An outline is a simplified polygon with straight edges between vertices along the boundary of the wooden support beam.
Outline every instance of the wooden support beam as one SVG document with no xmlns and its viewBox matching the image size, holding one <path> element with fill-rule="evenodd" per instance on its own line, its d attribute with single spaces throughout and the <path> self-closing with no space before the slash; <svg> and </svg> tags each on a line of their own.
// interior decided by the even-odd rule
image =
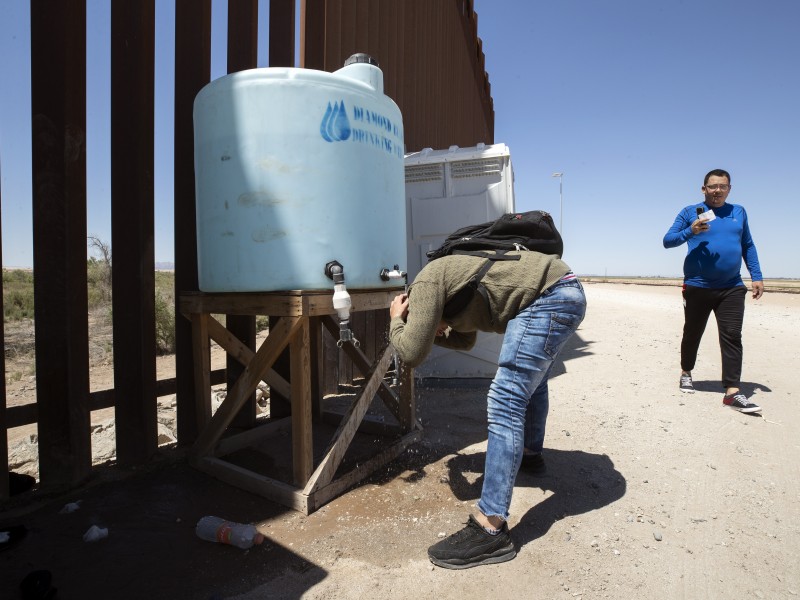
<svg viewBox="0 0 800 600">
<path fill-rule="evenodd" d="M 241 364 L 245 366 L 250 362 L 255 354 L 255 352 L 245 345 L 235 336 L 223 326 L 215 319 L 212 317 L 208 319 L 208 335 L 222 347 L 228 355 L 233 357 Z M 263 379 L 272 389 L 287 398 L 290 396 L 290 383 L 270 368 Z"/>
<path fill-rule="evenodd" d="M 365 414 L 382 381 L 392 357 L 391 345 L 384 352 L 381 358 L 371 371 L 359 397 L 355 400 L 348 411 L 347 415 L 335 432 L 333 440 L 320 464 L 309 479 L 304 489 L 304 494 L 311 494 L 319 488 L 328 485 L 331 481 Z"/>
<path fill-rule="evenodd" d="M 291 408 L 292 432 L 293 469 L 294 482 L 298 486 L 302 486 L 309 478 L 313 469 L 313 449 L 310 380 L 310 347 L 308 318 L 301 318 L 303 326 L 291 340 L 290 350 Z"/>
<path fill-rule="evenodd" d="M 301 317 L 283 319 L 267 338 L 256 353 L 253 359 L 229 392 L 224 403 L 220 407 L 198 437 L 192 449 L 192 453 L 197 456 L 202 456 L 210 454 L 214 444 L 218 441 L 232 421 L 235 415 L 247 399 L 248 395 L 253 392 L 266 371 L 274 362 L 279 354 L 301 326 Z"/>
<path fill-rule="evenodd" d="M 400 415 L 399 402 L 398 398 L 386 382 L 382 381 L 378 389 L 378 393 L 384 403 L 391 413 L 400 421 Z M 350 344 L 344 344 L 341 349 L 349 356 L 353 363 L 362 375 L 366 376 L 370 369 L 370 364 L 366 356 L 357 348 Z M 332 317 L 322 317 L 322 322 L 325 327 L 334 338 L 338 337 L 338 326 Z"/>
<path fill-rule="evenodd" d="M 194 467 L 209 474 L 218 479 L 238 488 L 248 491 L 308 515 L 309 507 L 308 498 L 299 493 L 291 485 L 253 472 L 244 468 L 214 457 L 190 457 L 190 464 Z"/>
<path fill-rule="evenodd" d="M 253 446 L 256 443 L 282 432 L 288 432 L 291 428 L 291 419 L 288 417 L 262 424 L 240 433 L 226 437 L 220 440 L 215 449 L 214 455 L 218 457 L 223 456 L 239 450 Z"/>
<path fill-rule="evenodd" d="M 213 293 L 193 292 L 181 293 L 179 300 L 179 312 L 184 314 L 197 313 L 231 314 L 250 315 L 293 316 L 301 315 L 310 317 L 336 314 L 332 301 L 332 291 L 317 291 L 311 292 L 290 291 L 284 292 Z M 370 310 L 385 310 L 397 294 L 402 293 L 402 288 L 391 288 L 374 290 L 354 290 L 350 292 L 352 304 L 351 313 Z"/>
<path fill-rule="evenodd" d="M 202 429 L 188 457 L 192 465 L 236 486 L 253 492 L 308 514 L 395 457 L 421 435 L 421 426 L 412 418 L 410 432 L 400 425 L 387 424 L 367 418 L 366 413 L 376 393 L 393 407 L 396 418 L 401 413 L 398 399 L 383 379 L 393 358 L 393 347 L 387 346 L 374 364 L 358 349 L 346 350 L 366 376 L 366 382 L 344 416 L 338 416 L 338 427 L 318 468 L 314 470 L 313 439 L 313 414 L 319 410 L 319 417 L 329 420 L 337 416 L 324 413 L 314 403 L 313 395 L 317 389 L 321 364 L 319 339 L 323 326 L 338 335 L 338 324 L 326 313 L 313 316 L 308 314 L 321 309 L 330 298 L 330 294 L 310 291 L 260 294 L 215 294 L 189 293 L 181 296 L 180 306 L 193 325 L 200 370 L 208 372 L 211 365 L 203 362 L 211 339 L 217 341 L 231 358 L 244 365 L 245 369 L 214 416 Z M 290 352 L 290 382 L 277 378 L 291 402 L 291 417 L 262 424 L 243 432 L 226 435 L 234 416 L 260 381 L 275 375 L 271 368 L 288 344 Z M 291 427 L 292 485 L 280 482 L 217 458 L 250 447 L 258 447 L 260 440 Z M 265 341 L 255 353 L 210 314 L 232 314 L 244 305 L 252 306 L 256 314 L 264 314 L 266 305 L 288 307 L 291 312 L 281 316 L 273 325 Z M 333 479 L 357 431 L 362 429 L 393 436 L 394 442 L 338 479 Z M 374 292 L 360 291 L 365 305 L 382 302 L 384 310 L 398 290 L 379 290 Z M 197 382 L 198 387 L 209 388 L 210 376 L 206 374 L 206 380 Z M 254 297 L 267 302 L 258 310 Z M 209 306 L 219 306 L 222 310 L 208 311 Z"/>
<path fill-rule="evenodd" d="M 357 483 L 361 481 L 398 456 L 411 444 L 421 439 L 422 430 L 413 430 L 402 438 L 347 473 L 334 480 L 326 486 L 318 488 L 314 493 L 308 496 L 307 505 L 308 514 L 315 511 L 332 499 L 338 496 Z"/>
<path fill-rule="evenodd" d="M 198 430 L 204 429 L 211 419 L 210 347 L 208 330 L 210 321 L 216 322 L 209 315 L 203 314 L 191 314 L 193 341 L 193 353 L 195 368 L 194 375 L 195 379 L 196 399 L 195 411 L 198 421 Z"/>
</svg>

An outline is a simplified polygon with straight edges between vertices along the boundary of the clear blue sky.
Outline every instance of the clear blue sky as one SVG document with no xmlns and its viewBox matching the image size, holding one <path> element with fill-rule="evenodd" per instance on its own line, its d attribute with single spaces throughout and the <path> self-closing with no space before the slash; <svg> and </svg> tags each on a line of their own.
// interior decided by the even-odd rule
<svg viewBox="0 0 800 600">
<path fill-rule="evenodd" d="M 580 274 L 679 276 L 686 248 L 663 250 L 661 239 L 681 207 L 700 200 L 703 174 L 716 167 L 731 171 L 733 188 L 728 201 L 746 206 L 765 277 L 800 277 L 800 95 L 799 40 L 800 2 L 792 0 L 691 0 L 664 2 L 641 0 L 560 0 L 554 3 L 525 0 L 474 0 L 496 116 L 495 140 L 511 147 L 518 210 L 543 208 L 560 220 L 559 181 L 551 173 L 563 172 L 563 224 L 567 261 Z M 31 266 L 29 32 L 28 2 L 0 0 L 0 146 L 4 266 Z M 88 122 L 87 129 L 88 232 L 110 241 L 109 74 L 110 1 L 88 0 Z M 172 106 L 174 2 L 158 0 L 156 32 L 156 260 L 172 262 Z M 214 0 L 212 78 L 225 73 L 225 0 Z M 260 28 L 265 30 L 268 3 L 262 0 Z M 267 64 L 266 47 L 261 45 L 259 67 Z"/>
</svg>

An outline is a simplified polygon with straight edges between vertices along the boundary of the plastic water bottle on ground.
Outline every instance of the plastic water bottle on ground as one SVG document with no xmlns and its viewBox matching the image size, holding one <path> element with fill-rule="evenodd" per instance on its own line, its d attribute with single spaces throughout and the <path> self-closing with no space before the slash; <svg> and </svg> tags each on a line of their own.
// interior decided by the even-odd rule
<svg viewBox="0 0 800 600">
<path fill-rule="evenodd" d="M 264 540 L 264 536 L 258 532 L 254 525 L 247 524 L 243 524 L 227 521 L 221 518 L 213 516 L 205 516 L 198 521 L 196 528 L 196 533 L 198 537 L 204 540 L 237 546 L 242 549 L 247 549 L 255 545 L 261 544 Z"/>
</svg>

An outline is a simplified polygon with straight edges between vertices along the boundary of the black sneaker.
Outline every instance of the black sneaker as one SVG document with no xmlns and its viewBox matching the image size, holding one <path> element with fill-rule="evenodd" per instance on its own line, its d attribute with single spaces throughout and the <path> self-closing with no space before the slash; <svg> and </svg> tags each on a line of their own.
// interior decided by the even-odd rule
<svg viewBox="0 0 800 600">
<path fill-rule="evenodd" d="M 547 469 L 542 453 L 537 453 L 533 454 L 523 454 L 523 456 L 520 468 L 521 470 L 533 475 L 541 475 L 545 474 Z"/>
<path fill-rule="evenodd" d="M 463 569 L 486 564 L 500 563 L 513 559 L 517 553 L 508 531 L 508 525 L 504 522 L 500 532 L 495 535 L 489 533 L 470 515 L 465 527 L 461 530 L 428 548 L 428 555 L 431 562 L 440 567 L 451 569 Z"/>
<path fill-rule="evenodd" d="M 723 404 L 740 412 L 747 413 L 754 413 L 761 412 L 761 407 L 750 401 L 743 393 L 736 393 L 734 394 L 724 396 L 723 400 Z"/>
<path fill-rule="evenodd" d="M 681 374 L 679 388 L 681 392 L 690 393 L 694 393 L 694 390 L 692 378 L 690 374 Z"/>
</svg>

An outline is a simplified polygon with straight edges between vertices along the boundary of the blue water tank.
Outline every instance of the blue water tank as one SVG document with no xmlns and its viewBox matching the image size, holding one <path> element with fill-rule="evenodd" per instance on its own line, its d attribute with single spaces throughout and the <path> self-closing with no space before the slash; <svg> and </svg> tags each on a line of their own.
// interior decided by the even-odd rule
<svg viewBox="0 0 800 600">
<path fill-rule="evenodd" d="M 199 289 L 208 292 L 233 292 L 332 289 L 333 283 L 325 274 L 325 264 L 335 260 L 343 266 L 347 289 L 367 289 L 399 285 L 397 281 L 384 281 L 380 273 L 397 265 L 404 271 L 407 248 L 404 182 L 404 149 L 402 116 L 396 104 L 383 93 L 383 74 L 373 61 L 356 59 L 335 73 L 295 68 L 260 68 L 233 73 L 211 82 L 198 93 L 194 105 L 196 204 Z"/>
</svg>

